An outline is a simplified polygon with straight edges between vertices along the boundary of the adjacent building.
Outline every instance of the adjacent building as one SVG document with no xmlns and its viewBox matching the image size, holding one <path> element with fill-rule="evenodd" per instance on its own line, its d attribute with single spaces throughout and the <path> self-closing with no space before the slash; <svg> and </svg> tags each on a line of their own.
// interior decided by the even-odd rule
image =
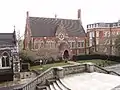
<svg viewBox="0 0 120 90">
<path fill-rule="evenodd" d="M 5 81 L 13 80 L 14 71 L 15 72 L 19 72 L 19 66 L 17 60 L 18 60 L 17 57 L 18 59 L 17 51 L 17 47 L 16 43 L 17 44 L 16 40 L 16 36 L 15 31 L 12 33 L 0 33 L 0 82 Z"/>
<path fill-rule="evenodd" d="M 105 54 L 112 55 L 116 55 L 115 43 L 116 37 L 116 36 L 120 34 L 120 21 L 112 23 L 96 23 L 87 25 L 87 33 L 89 40 L 89 49 L 90 53 L 96 53 Z"/>
<path fill-rule="evenodd" d="M 65 55 L 69 56 L 67 57 L 74 55 L 85 54 L 86 52 L 86 34 L 84 29 L 82 25 L 81 18 L 81 11 L 79 8 L 78 13 L 78 18 L 76 19 L 65 19 L 57 18 L 55 15 L 55 18 L 36 17 L 31 17 L 29 16 L 29 12 L 27 12 L 26 24 L 24 40 L 24 49 L 29 50 L 35 51 L 39 50 L 43 48 L 51 49 L 55 49 L 59 52 L 56 54 L 62 57 Z"/>
</svg>

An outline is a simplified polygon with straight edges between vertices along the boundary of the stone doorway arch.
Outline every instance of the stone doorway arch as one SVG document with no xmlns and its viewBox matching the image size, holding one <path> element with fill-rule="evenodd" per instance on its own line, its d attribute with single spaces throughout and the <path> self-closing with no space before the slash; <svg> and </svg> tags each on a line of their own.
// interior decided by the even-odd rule
<svg viewBox="0 0 120 90">
<path fill-rule="evenodd" d="M 63 59 L 69 59 L 69 54 L 68 50 L 65 50 L 63 54 Z"/>
<path fill-rule="evenodd" d="M 69 59 L 70 53 L 70 48 L 68 43 L 66 42 L 62 42 L 60 43 L 58 49 L 59 47 L 59 55 L 64 59 Z"/>
</svg>

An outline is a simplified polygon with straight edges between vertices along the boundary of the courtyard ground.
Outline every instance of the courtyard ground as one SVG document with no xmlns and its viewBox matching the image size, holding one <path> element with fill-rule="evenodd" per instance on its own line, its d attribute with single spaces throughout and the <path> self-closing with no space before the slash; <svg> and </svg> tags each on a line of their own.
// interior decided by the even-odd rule
<svg viewBox="0 0 120 90">
<path fill-rule="evenodd" d="M 106 67 L 107 66 L 108 67 L 109 65 L 110 66 L 110 67 L 109 67 L 110 69 L 112 68 L 110 68 L 111 66 L 112 67 L 111 65 L 115 65 L 116 67 L 114 67 L 112 69 L 114 71 L 114 68 L 117 70 L 119 69 L 117 68 L 119 66 L 120 68 L 120 63 L 114 61 L 110 61 L 98 60 L 80 60 L 76 62 L 72 61 L 68 61 L 67 63 L 63 62 L 48 64 L 44 65 L 40 66 L 40 65 L 35 66 L 31 66 L 30 69 L 31 70 L 40 70 L 44 71 L 51 67 L 61 66 L 66 65 L 70 65 L 74 64 L 72 65 L 81 63 L 90 62 L 95 63 L 97 65 Z M 12 81 L 8 82 L 0 83 L 0 87 L 7 87 L 15 85 L 19 85 L 24 84 L 30 80 L 34 78 L 28 78 L 26 79 L 22 79 L 18 81 Z M 107 69 L 108 69 L 108 68 L 105 68 Z M 119 65 L 116 65 L 117 64 Z"/>
<path fill-rule="evenodd" d="M 114 71 L 120 74 L 120 64 L 116 64 L 118 65 L 114 65 L 105 67 L 105 69 L 112 71 Z"/>
</svg>

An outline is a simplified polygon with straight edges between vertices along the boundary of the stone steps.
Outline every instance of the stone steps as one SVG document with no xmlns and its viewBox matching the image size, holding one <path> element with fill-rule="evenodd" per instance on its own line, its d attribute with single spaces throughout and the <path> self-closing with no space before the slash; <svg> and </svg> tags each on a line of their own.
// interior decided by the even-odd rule
<svg viewBox="0 0 120 90">
<path fill-rule="evenodd" d="M 37 89 L 35 90 L 71 90 L 68 88 L 58 79 L 59 80 L 48 80 L 49 84 L 45 86 L 37 86 Z"/>
</svg>

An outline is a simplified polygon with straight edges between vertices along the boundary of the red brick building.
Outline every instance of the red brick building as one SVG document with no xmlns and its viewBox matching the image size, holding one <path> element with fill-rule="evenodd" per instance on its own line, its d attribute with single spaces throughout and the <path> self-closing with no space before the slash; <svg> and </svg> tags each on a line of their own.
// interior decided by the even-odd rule
<svg viewBox="0 0 120 90">
<path fill-rule="evenodd" d="M 26 25 L 25 32 L 24 45 L 24 49 L 27 49 L 36 51 L 42 48 L 53 49 L 59 50 L 58 51 L 57 55 L 60 55 L 62 58 L 65 53 L 66 53 L 70 56 L 74 55 L 85 54 L 85 40 L 86 36 L 85 31 L 81 23 L 81 11 L 79 8 L 78 13 L 78 18 L 76 20 L 70 19 L 61 19 L 56 17 L 54 18 L 35 17 L 30 17 L 28 12 L 27 11 Z"/>
<path fill-rule="evenodd" d="M 89 41 L 90 54 L 91 53 L 97 52 L 99 53 L 111 55 L 116 55 L 116 51 L 115 44 L 116 36 L 120 34 L 120 21 L 112 23 L 96 23 L 87 25 L 87 30 Z"/>
</svg>

